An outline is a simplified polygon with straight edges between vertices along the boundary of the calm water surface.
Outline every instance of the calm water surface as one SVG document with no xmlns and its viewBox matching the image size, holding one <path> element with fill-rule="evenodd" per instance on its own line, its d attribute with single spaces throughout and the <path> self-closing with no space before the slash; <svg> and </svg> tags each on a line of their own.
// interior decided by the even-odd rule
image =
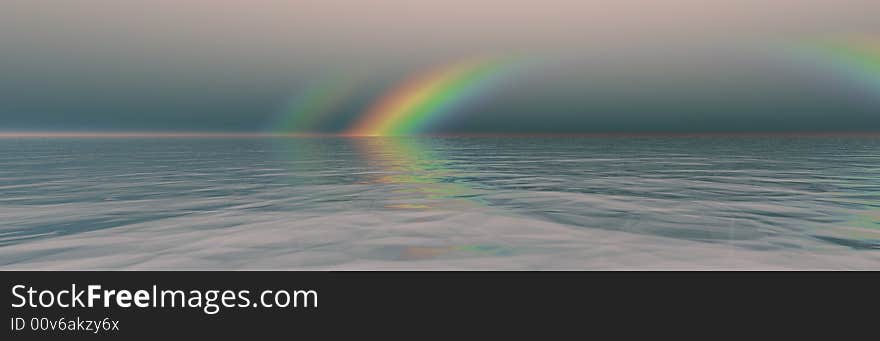
<svg viewBox="0 0 880 341">
<path fill-rule="evenodd" d="M 880 138 L 713 137 L 677 138 L 486 138 L 68 139 L 0 139 L 0 268 L 34 269 L 880 269 Z"/>
</svg>

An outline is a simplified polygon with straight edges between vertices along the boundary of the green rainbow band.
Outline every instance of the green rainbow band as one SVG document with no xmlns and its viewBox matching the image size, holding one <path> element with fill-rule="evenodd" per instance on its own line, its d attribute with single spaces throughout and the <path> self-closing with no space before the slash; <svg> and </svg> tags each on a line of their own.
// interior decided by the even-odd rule
<svg viewBox="0 0 880 341">
<path fill-rule="evenodd" d="M 832 66 L 835 71 L 872 88 L 872 90 L 880 92 L 880 39 L 868 37 L 859 37 L 861 38 L 835 39 L 808 45 L 806 50 L 808 55 L 813 55 L 823 62 Z"/>
<path fill-rule="evenodd" d="M 491 81 L 513 69 L 514 58 L 472 58 L 438 68 L 412 78 L 398 85 L 375 102 L 356 124 L 348 131 L 347 135 L 368 136 L 402 136 L 423 133 L 433 124 L 451 113 L 453 108 L 479 93 Z"/>
<path fill-rule="evenodd" d="M 423 132 L 429 124 L 436 120 L 451 107 L 467 98 L 474 95 L 474 93 L 484 82 L 488 82 L 493 76 L 497 76 L 509 64 L 505 62 L 491 62 L 480 66 L 458 78 L 453 80 L 443 88 L 437 90 L 430 98 L 414 108 L 405 120 L 401 120 L 390 132 L 393 135 L 409 135 Z"/>
</svg>

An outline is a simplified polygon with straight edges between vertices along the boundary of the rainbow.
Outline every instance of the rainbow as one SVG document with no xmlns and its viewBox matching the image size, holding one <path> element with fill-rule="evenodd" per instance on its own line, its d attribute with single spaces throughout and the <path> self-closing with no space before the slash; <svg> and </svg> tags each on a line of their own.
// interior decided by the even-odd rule
<svg viewBox="0 0 880 341">
<path fill-rule="evenodd" d="M 337 76 L 324 79 L 307 87 L 303 92 L 286 103 L 283 109 L 271 128 L 273 133 L 312 133 L 320 129 L 321 122 L 327 119 L 328 114 L 338 109 L 355 90 L 359 79 L 350 76 L 346 77 Z"/>
<path fill-rule="evenodd" d="M 488 83 L 512 69 L 515 59 L 511 58 L 490 58 L 481 57 L 468 59 L 439 67 L 405 81 L 383 96 L 369 108 L 363 116 L 347 131 L 346 136 L 402 136 L 422 133 L 429 125 L 452 111 L 456 106 L 477 93 Z"/>
<path fill-rule="evenodd" d="M 866 86 L 880 94 L 880 39 L 863 36 L 838 39 L 830 39 L 806 45 L 807 54 L 815 61 L 827 66 L 837 74 Z"/>
</svg>

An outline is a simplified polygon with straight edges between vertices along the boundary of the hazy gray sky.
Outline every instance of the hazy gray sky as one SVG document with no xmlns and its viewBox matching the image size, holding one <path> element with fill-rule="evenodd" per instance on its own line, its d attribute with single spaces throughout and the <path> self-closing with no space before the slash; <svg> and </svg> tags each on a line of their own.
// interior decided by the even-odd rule
<svg viewBox="0 0 880 341">
<path fill-rule="evenodd" d="M 880 130 L 880 73 L 867 67 L 844 72 L 830 57 L 798 52 L 796 45 L 854 35 L 878 52 L 880 44 L 880 0 L 807 1 L 783 0 L 534 1 L 496 0 L 275 1 L 67 0 L 4 0 L 0 6 L 0 130 L 202 130 L 251 131 L 269 128 L 309 86 L 329 77 L 358 74 L 355 86 L 314 129 L 332 132 L 344 128 L 397 82 L 427 67 L 478 54 L 517 54 L 537 61 L 466 105 L 437 131 L 496 132 L 791 131 L 835 131 Z"/>
</svg>

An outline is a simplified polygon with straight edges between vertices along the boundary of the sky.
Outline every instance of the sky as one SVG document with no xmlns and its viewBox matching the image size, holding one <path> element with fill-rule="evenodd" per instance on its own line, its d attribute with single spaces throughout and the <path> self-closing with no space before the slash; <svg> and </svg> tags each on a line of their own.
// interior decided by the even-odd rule
<svg viewBox="0 0 880 341">
<path fill-rule="evenodd" d="M 823 132 L 880 131 L 880 2 L 873 0 L 695 0 L 619 1 L 423 0 L 259 0 L 243 1 L 221 0 L 3 0 L 0 11 L 0 131 L 284 131 L 332 133 L 398 131 L 436 133 L 629 133 L 652 132 Z M 425 116 L 414 124 L 391 124 L 365 131 L 368 118 L 403 121 L 406 115 Z"/>
</svg>

